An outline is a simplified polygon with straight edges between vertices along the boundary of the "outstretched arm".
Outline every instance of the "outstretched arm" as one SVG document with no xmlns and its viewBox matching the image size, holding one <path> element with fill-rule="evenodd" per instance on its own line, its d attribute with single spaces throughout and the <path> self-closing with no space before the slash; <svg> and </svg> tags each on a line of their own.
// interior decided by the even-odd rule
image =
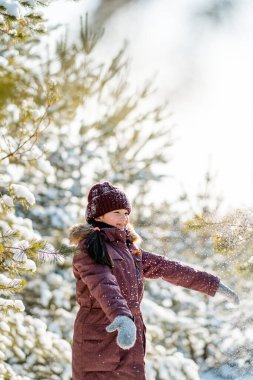
<svg viewBox="0 0 253 380">
<path fill-rule="evenodd" d="M 142 250 L 142 257 L 143 271 L 144 277 L 149 278 L 161 278 L 170 283 L 187 288 L 201 292 L 210 296 L 214 296 L 218 288 L 220 282 L 219 278 L 209 273 L 202 271 L 200 271 L 176 261 L 171 260 L 161 255 L 159 255 Z"/>
</svg>

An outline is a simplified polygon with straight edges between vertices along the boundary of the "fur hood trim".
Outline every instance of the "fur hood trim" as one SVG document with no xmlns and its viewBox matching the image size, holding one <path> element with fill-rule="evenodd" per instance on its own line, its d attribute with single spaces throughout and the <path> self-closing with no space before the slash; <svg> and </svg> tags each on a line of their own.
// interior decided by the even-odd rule
<svg viewBox="0 0 253 380">
<path fill-rule="evenodd" d="M 78 245 L 80 241 L 85 240 L 93 231 L 93 227 L 89 224 L 77 224 L 73 226 L 72 226 L 69 232 L 69 240 L 71 245 Z M 128 237 L 131 242 L 137 245 L 141 243 L 141 238 L 136 232 L 131 224 L 128 224 L 127 227 L 128 231 L 130 232 Z"/>
</svg>

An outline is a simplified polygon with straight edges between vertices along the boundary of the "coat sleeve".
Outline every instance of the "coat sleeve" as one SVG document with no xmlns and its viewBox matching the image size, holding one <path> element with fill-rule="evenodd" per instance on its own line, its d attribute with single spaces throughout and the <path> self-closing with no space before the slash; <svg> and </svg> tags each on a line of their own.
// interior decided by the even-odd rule
<svg viewBox="0 0 253 380">
<path fill-rule="evenodd" d="M 193 268 L 176 261 L 172 261 L 161 255 L 159 255 L 142 250 L 142 254 L 143 274 L 145 278 L 161 278 L 170 283 L 201 292 L 210 296 L 214 296 L 217 290 L 220 280 L 219 278 L 209 273 L 202 271 L 197 270 Z"/>
<path fill-rule="evenodd" d="M 109 320 L 112 321 L 119 315 L 126 315 L 133 319 L 133 317 L 125 299 L 122 295 L 116 278 L 109 267 L 109 266 L 95 263 L 89 256 L 87 253 L 82 251 L 79 255 L 74 256 L 73 263 L 73 269 L 75 273 L 88 288 L 90 293 L 98 302 Z"/>
</svg>

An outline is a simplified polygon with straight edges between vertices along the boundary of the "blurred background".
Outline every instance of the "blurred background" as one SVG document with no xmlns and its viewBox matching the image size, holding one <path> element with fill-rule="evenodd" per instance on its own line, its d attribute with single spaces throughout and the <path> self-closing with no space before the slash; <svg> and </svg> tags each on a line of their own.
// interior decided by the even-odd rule
<svg viewBox="0 0 253 380">
<path fill-rule="evenodd" d="M 131 67 L 129 74 L 130 81 L 138 86 L 146 80 L 152 80 L 153 85 L 157 90 L 154 99 L 158 101 L 165 101 L 169 103 L 174 122 L 177 126 L 174 132 L 174 145 L 170 154 L 171 161 L 166 171 L 169 177 L 159 189 L 163 189 L 163 197 L 174 199 L 184 187 L 191 196 L 196 195 L 206 170 L 211 170 L 217 178 L 215 190 L 224 198 L 224 207 L 250 207 L 253 176 L 251 163 L 252 111 L 251 107 L 252 79 L 251 71 L 252 63 L 252 4 L 248 1 L 202 1 L 198 0 L 186 1 L 181 0 L 176 2 L 166 0 L 154 1 L 85 1 L 74 4 L 67 2 L 67 11 L 57 15 L 57 2 L 47 10 L 50 23 L 64 22 L 67 26 L 70 40 L 78 34 L 78 22 L 81 13 L 88 12 L 95 28 L 104 28 L 103 42 L 98 45 L 97 53 L 107 57 L 121 47 L 124 40 L 129 43 L 125 53 Z"/>
<path fill-rule="evenodd" d="M 253 7 L 250 1 L 216 0 L 201 1 L 137 0 L 66 1 L 16 2 L 0 2 L 0 187 L 0 304 L 1 308 L 0 337 L 0 378 L 16 380 L 71 380 L 71 348 L 74 320 L 78 309 L 75 299 L 75 284 L 70 265 L 76 248 L 69 246 L 68 231 L 74 223 L 85 223 L 84 215 L 88 190 L 93 183 L 108 180 L 124 189 L 133 203 L 131 221 L 143 239 L 143 248 L 216 274 L 241 296 L 241 306 L 234 307 L 219 296 L 211 299 L 200 294 L 170 285 L 161 280 L 146 281 L 142 310 L 147 329 L 147 380 L 193 380 L 252 379 L 252 290 L 253 244 L 251 139 L 252 39 L 253 28 L 251 22 Z"/>
</svg>

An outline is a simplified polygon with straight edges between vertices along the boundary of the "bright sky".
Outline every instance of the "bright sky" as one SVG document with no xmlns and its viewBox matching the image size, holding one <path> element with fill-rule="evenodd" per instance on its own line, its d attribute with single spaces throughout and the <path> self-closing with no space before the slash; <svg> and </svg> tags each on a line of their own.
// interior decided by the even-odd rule
<svg viewBox="0 0 253 380">
<path fill-rule="evenodd" d="M 156 74 L 156 84 L 159 89 L 158 98 L 169 99 L 176 124 L 175 136 L 177 140 L 173 149 L 172 160 L 168 166 L 168 174 L 176 179 L 167 181 L 172 196 L 181 191 L 181 184 L 192 197 L 198 192 L 205 173 L 209 167 L 216 176 L 215 193 L 223 196 L 226 208 L 253 207 L 253 148 L 253 109 L 252 105 L 253 79 L 252 71 L 253 63 L 253 52 L 252 48 L 253 38 L 253 5 L 250 1 L 242 0 L 231 18 L 227 17 L 222 27 L 192 21 L 192 14 L 197 4 L 203 3 L 203 0 L 179 0 L 175 1 L 163 0 L 139 0 L 131 3 L 112 18 L 106 26 L 106 30 L 101 49 L 109 56 L 115 52 L 125 38 L 130 41 L 128 52 L 131 59 L 131 74 L 133 79 L 139 86 L 148 76 Z M 71 32 L 74 28 L 81 14 L 95 9 L 100 0 L 83 0 L 79 2 L 64 2 L 65 12 L 55 13 L 58 8 L 55 4 L 50 7 L 49 20 L 68 23 Z"/>
</svg>

